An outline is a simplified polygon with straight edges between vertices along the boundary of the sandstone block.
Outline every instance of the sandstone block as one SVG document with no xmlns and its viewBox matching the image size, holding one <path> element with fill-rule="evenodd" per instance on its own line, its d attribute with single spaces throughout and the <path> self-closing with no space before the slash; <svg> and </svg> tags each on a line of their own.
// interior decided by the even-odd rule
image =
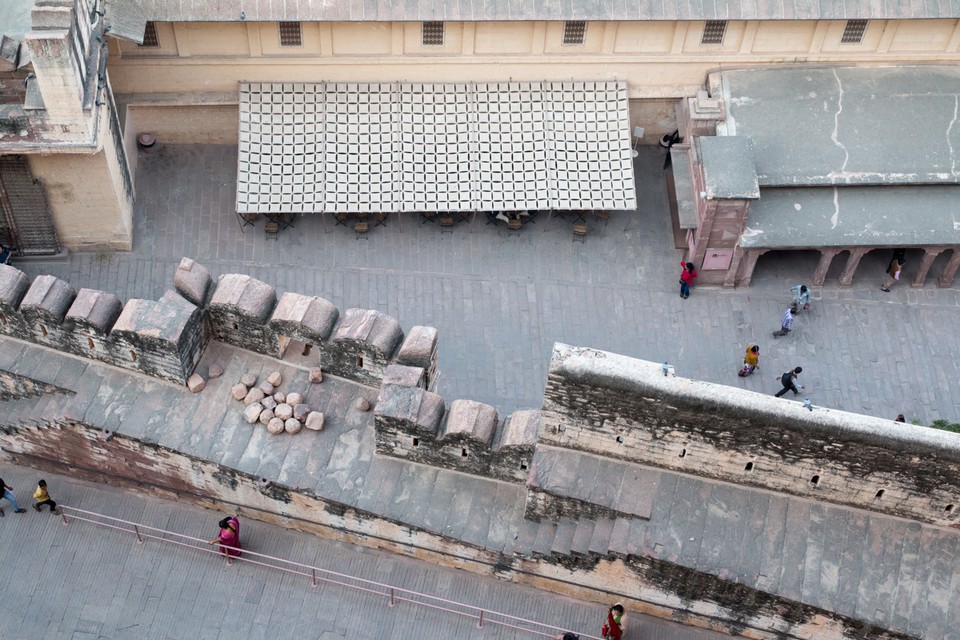
<svg viewBox="0 0 960 640">
<path fill-rule="evenodd" d="M 259 403 L 265 396 L 261 390 L 257 388 L 254 388 L 249 390 L 244 399 L 244 403 L 247 405 L 254 403 Z"/>
<path fill-rule="evenodd" d="M 293 405 L 293 417 L 302 423 L 306 419 L 307 415 L 311 412 L 310 408 L 307 404 L 302 403 Z"/>
<path fill-rule="evenodd" d="M 189 378 L 187 381 L 187 386 L 189 390 L 193 393 L 197 393 L 201 391 L 205 388 L 205 380 L 201 375 L 194 373 Z"/>
<path fill-rule="evenodd" d="M 249 388 L 253 387 L 257 381 L 257 377 L 252 374 L 245 374 L 240 378 L 240 383 L 244 385 Z"/>
<path fill-rule="evenodd" d="M 321 383 L 323 379 L 323 373 L 321 368 L 311 368 L 309 372 L 309 383 Z"/>
<path fill-rule="evenodd" d="M 292 392 L 293 393 L 288 393 L 285 400 L 287 404 L 294 406 L 303 402 L 302 396 L 300 393 Z"/>
<path fill-rule="evenodd" d="M 262 405 L 257 402 L 255 402 L 246 406 L 243 412 L 243 416 L 246 421 L 251 424 L 257 422 L 263 409 Z"/>
<path fill-rule="evenodd" d="M 264 398 L 261 402 L 265 409 L 271 409 L 271 410 L 275 409 L 278 403 L 277 403 L 272 396 L 269 396 Z"/>
<path fill-rule="evenodd" d="M 282 383 L 282 377 L 279 371 L 274 371 L 268 376 L 267 381 L 274 386 L 280 386 Z"/>
<path fill-rule="evenodd" d="M 294 434 L 298 433 L 301 429 L 302 426 L 300 422 L 294 418 L 290 418 L 284 422 L 284 427 L 287 433 Z"/>
<path fill-rule="evenodd" d="M 231 393 L 236 400 L 244 400 L 248 392 L 248 388 L 242 384 L 237 384 L 232 387 Z"/>
<path fill-rule="evenodd" d="M 275 417 L 273 410 L 264 408 L 259 417 L 259 422 L 265 426 L 269 424 L 270 420 L 271 420 Z"/>
<path fill-rule="evenodd" d="M 286 420 L 292 418 L 293 414 L 293 409 L 290 405 L 285 403 L 282 403 L 277 405 L 277 406 L 274 410 L 276 417 Z"/>
<path fill-rule="evenodd" d="M 265 396 L 272 396 L 275 392 L 274 385 L 267 381 L 263 381 L 256 387 L 263 391 Z"/>
<path fill-rule="evenodd" d="M 208 367 L 208 379 L 212 379 L 219 378 L 223 373 L 223 369 L 222 365 L 218 362 L 213 362 Z"/>
<path fill-rule="evenodd" d="M 273 396 L 274 400 L 279 404 L 286 402 L 286 394 L 283 392 L 276 392 Z"/>
<path fill-rule="evenodd" d="M 353 405 L 356 410 L 364 412 L 370 410 L 370 404 L 368 400 L 363 397 L 359 397 L 354 401 Z"/>
<path fill-rule="evenodd" d="M 278 434 L 283 433 L 284 429 L 284 421 L 279 418 L 275 417 L 270 420 L 267 426 L 268 432 L 275 435 Z"/>
<path fill-rule="evenodd" d="M 212 285 L 212 278 L 210 272 L 204 267 L 190 258 L 183 257 L 174 275 L 174 287 L 182 296 L 197 306 L 203 306 Z"/>
<path fill-rule="evenodd" d="M 305 424 L 306 428 L 315 431 L 322 431 L 324 424 L 324 414 L 320 412 L 311 411 L 307 416 Z"/>
</svg>

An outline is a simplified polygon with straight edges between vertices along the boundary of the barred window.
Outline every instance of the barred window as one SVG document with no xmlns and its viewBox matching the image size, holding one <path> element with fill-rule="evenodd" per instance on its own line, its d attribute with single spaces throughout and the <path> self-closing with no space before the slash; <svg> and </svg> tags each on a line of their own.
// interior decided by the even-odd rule
<svg viewBox="0 0 960 640">
<path fill-rule="evenodd" d="M 159 47 L 159 40 L 155 23 L 151 21 L 147 21 L 142 45 L 137 45 L 143 47 Z"/>
<path fill-rule="evenodd" d="M 841 43 L 846 44 L 858 44 L 862 43 L 863 37 L 867 26 L 868 20 L 859 20 L 847 20 L 845 26 L 843 34 L 841 38 Z"/>
<path fill-rule="evenodd" d="M 278 22 L 279 30 L 280 46 L 285 47 L 302 46 L 301 22 Z"/>
<path fill-rule="evenodd" d="M 714 20 L 712 21 L 706 21 L 704 27 L 700 45 L 722 44 L 724 37 L 727 24 L 726 20 Z"/>
<path fill-rule="evenodd" d="M 585 41 L 586 21 L 565 21 L 564 24 L 562 45 L 583 45 Z"/>
<path fill-rule="evenodd" d="M 440 21 L 422 22 L 422 45 L 427 46 L 442 46 L 444 43 L 444 22 Z"/>
</svg>

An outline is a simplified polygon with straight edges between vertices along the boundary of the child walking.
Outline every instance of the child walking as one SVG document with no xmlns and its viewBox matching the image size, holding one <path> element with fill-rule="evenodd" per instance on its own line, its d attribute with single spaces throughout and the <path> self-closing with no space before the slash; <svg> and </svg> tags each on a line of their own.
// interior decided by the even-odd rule
<svg viewBox="0 0 960 640">
<path fill-rule="evenodd" d="M 39 480 L 37 488 L 32 497 L 37 501 L 33 506 L 37 512 L 42 511 L 41 507 L 44 505 L 48 505 L 51 514 L 59 514 L 60 512 L 55 501 L 50 498 L 47 488 L 47 484 L 44 479 Z"/>
<path fill-rule="evenodd" d="M 682 269 L 679 282 L 680 284 L 680 296 L 685 299 L 689 297 L 690 291 L 690 287 L 693 283 L 697 275 L 693 262 L 680 262 Z"/>
</svg>

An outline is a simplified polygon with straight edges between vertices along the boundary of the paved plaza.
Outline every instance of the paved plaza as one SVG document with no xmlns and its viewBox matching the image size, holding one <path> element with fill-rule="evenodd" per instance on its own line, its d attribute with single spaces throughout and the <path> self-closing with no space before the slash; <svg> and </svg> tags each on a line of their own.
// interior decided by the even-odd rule
<svg viewBox="0 0 960 640">
<path fill-rule="evenodd" d="M 243 563 L 227 566 L 219 557 L 153 540 L 138 545 L 132 535 L 77 521 L 64 528 L 61 519 L 29 508 L 29 496 L 41 474 L 33 470 L 3 465 L 2 474 L 28 512 L 16 515 L 5 500 L 2 505 L 6 514 L 0 521 L 0 592 L 4 614 L 0 637 L 9 640 L 73 639 L 205 639 L 306 638 L 319 640 L 429 638 L 520 640 L 542 637 L 488 624 L 480 631 L 472 620 L 400 602 L 394 609 L 378 596 L 323 583 L 312 589 L 309 579 Z M 245 549 L 596 635 L 604 607 L 393 555 L 331 541 L 250 520 L 242 520 L 241 539 Z M 146 497 L 111 487 L 44 473 L 53 498 L 64 504 L 208 540 L 214 537 L 221 513 Z M 708 640 L 726 636 L 633 614 L 626 638 L 650 640 Z"/>
<path fill-rule="evenodd" d="M 960 419 L 958 289 L 914 288 L 904 282 L 886 294 L 878 289 L 889 255 L 877 251 L 864 258 L 851 289 L 838 288 L 837 279 L 843 260 L 836 260 L 824 288 L 815 292 L 814 309 L 799 316 L 793 333 L 785 338 L 771 338 L 788 300 L 787 288 L 811 275 L 818 259 L 813 251 L 762 256 L 750 289 L 695 288 L 688 301 L 678 297 L 679 253 L 674 247 L 659 152 L 645 147 L 637 161 L 639 211 L 613 214 L 608 224 L 591 220 L 586 243 L 573 242 L 569 221 L 541 217 L 515 235 L 478 217 L 474 225 L 460 224 L 448 233 L 413 216 L 393 217 L 363 238 L 321 216 L 301 217 L 275 240 L 265 239 L 262 222 L 241 232 L 235 213 L 236 146 L 169 146 L 152 155 L 142 155 L 138 171 L 135 245 L 133 253 L 72 254 L 66 262 L 18 262 L 30 276 L 51 273 L 78 287 L 99 288 L 126 298 L 158 298 L 169 286 L 181 256 L 194 257 L 216 274 L 239 271 L 261 279 L 279 290 L 324 296 L 342 310 L 355 306 L 377 309 L 397 318 L 405 329 L 417 324 L 435 325 L 440 331 L 440 392 L 446 399 L 471 398 L 494 405 L 504 415 L 517 408 L 539 407 L 552 345 L 555 340 L 673 364 L 680 375 L 772 393 L 780 387 L 773 375 L 801 364 L 803 380 L 815 404 L 878 416 L 906 415 L 909 420 Z M 745 343 L 761 344 L 761 374 L 744 380 L 736 376 Z M 910 252 L 905 272 L 907 280 L 920 259 Z"/>
</svg>

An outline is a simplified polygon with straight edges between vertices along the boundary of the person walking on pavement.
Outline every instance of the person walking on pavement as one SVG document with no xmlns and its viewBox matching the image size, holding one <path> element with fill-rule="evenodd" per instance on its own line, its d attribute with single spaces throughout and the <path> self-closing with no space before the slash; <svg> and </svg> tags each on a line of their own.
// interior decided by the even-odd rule
<svg viewBox="0 0 960 640">
<path fill-rule="evenodd" d="M 625 626 L 624 613 L 624 608 L 622 604 L 618 602 L 608 609 L 608 613 L 607 622 L 602 626 L 601 636 L 606 640 L 621 640 L 623 636 Z"/>
<path fill-rule="evenodd" d="M 235 516 L 231 516 L 222 519 L 218 524 L 220 529 L 218 537 L 208 542 L 209 545 L 220 543 L 220 551 L 224 556 L 231 557 L 236 557 L 241 555 L 241 547 L 239 533 L 239 519 Z"/>
<path fill-rule="evenodd" d="M 24 513 L 25 509 L 20 508 L 12 491 L 12 487 L 8 486 L 2 478 L 0 478 L 0 487 L 2 487 L 3 493 L 2 497 L 10 501 L 14 508 L 14 513 Z M 0 517 L 5 516 L 3 509 L 0 507 Z"/>
<path fill-rule="evenodd" d="M 788 391 L 793 391 L 794 395 L 799 395 L 799 390 L 803 389 L 803 385 L 797 385 L 796 382 L 798 376 L 802 371 L 802 367 L 797 366 L 793 369 L 782 374 L 779 379 L 783 387 L 780 391 L 775 394 L 776 397 L 781 397 Z"/>
<path fill-rule="evenodd" d="M 790 289 L 794 295 L 794 299 L 793 306 L 800 310 L 800 309 L 807 310 L 811 308 L 810 299 L 810 293 L 808 287 L 805 285 L 796 285 Z"/>
<path fill-rule="evenodd" d="M 792 305 L 784 313 L 781 319 L 781 329 L 773 333 L 774 338 L 787 335 L 792 329 L 794 319 L 794 315 L 797 311 L 796 306 Z"/>
<path fill-rule="evenodd" d="M 689 297 L 690 291 L 690 287 L 697 276 L 697 273 L 692 262 L 685 262 L 681 261 L 682 270 L 679 282 L 680 282 L 680 296 L 685 299 Z"/>
<path fill-rule="evenodd" d="M 44 505 L 48 506 L 51 514 L 59 514 L 60 512 L 55 501 L 50 498 L 47 488 L 47 484 L 44 479 L 39 480 L 37 488 L 32 497 L 37 501 L 32 507 L 38 512 L 42 511 L 41 507 Z"/>
<path fill-rule="evenodd" d="M 887 278 L 881 286 L 881 290 L 888 293 L 892 284 L 901 278 L 900 277 L 903 264 L 899 257 L 895 256 L 890 263 L 887 270 Z"/>
<path fill-rule="evenodd" d="M 751 375 L 755 370 L 759 368 L 758 360 L 759 358 L 759 345 L 752 345 L 747 347 L 744 359 L 744 367 L 737 373 L 741 377 L 745 377 Z"/>
</svg>

